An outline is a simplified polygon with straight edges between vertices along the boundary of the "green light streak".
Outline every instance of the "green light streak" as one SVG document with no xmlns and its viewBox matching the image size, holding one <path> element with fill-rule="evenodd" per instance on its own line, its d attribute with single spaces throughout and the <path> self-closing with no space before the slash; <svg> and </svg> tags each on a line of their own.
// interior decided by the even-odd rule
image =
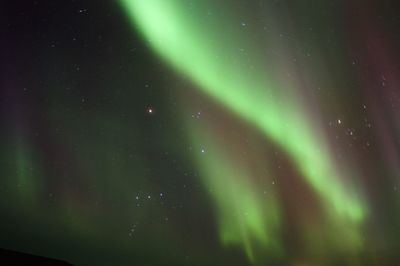
<svg viewBox="0 0 400 266">
<path fill-rule="evenodd" d="M 327 213 L 336 220 L 356 224 L 361 223 L 366 214 L 364 203 L 359 199 L 354 187 L 344 182 L 330 155 L 329 150 L 317 128 L 313 128 L 311 123 L 292 89 L 281 85 L 267 77 L 268 67 L 261 61 L 262 56 L 254 52 L 252 45 L 246 42 L 248 35 L 238 28 L 239 21 L 227 21 L 226 15 L 219 17 L 220 23 L 212 24 L 216 22 L 207 17 L 206 9 L 190 10 L 185 1 L 141 0 L 120 0 L 134 25 L 140 30 L 151 46 L 162 58 L 181 73 L 191 78 L 194 83 L 207 94 L 232 111 L 261 130 L 265 135 L 284 149 L 307 181 L 324 201 Z M 263 222 L 255 222 L 254 232 L 265 234 L 260 228 Z M 221 187 L 217 182 L 206 179 L 210 186 Z M 238 47 L 243 47 L 248 52 L 244 55 L 238 52 Z M 217 204 L 230 205 L 222 199 L 217 198 Z M 248 205 L 258 205 L 250 199 Z"/>
<path fill-rule="evenodd" d="M 200 174 L 212 197 L 216 201 L 221 241 L 228 246 L 234 244 L 241 245 L 249 259 L 253 262 L 257 261 L 256 251 L 258 246 L 273 249 L 276 254 L 281 254 L 281 248 L 277 234 L 279 234 L 280 220 L 279 206 L 273 190 L 268 189 L 268 196 L 261 193 L 256 193 L 258 187 L 251 180 L 254 175 L 241 163 L 230 158 L 225 149 L 211 138 L 207 132 L 194 124 L 190 126 L 194 143 L 198 146 L 205 145 L 207 149 L 206 153 L 197 153 L 197 161 L 201 169 Z"/>
<path fill-rule="evenodd" d="M 39 191 L 37 190 L 39 189 L 37 185 L 39 183 L 38 176 L 35 169 L 37 167 L 34 161 L 34 157 L 32 151 L 24 142 L 21 138 L 16 140 L 15 158 L 16 168 L 16 176 L 17 186 L 20 193 L 20 199 L 24 201 L 24 203 L 28 204 L 32 204 L 36 201 L 36 197 Z"/>
</svg>

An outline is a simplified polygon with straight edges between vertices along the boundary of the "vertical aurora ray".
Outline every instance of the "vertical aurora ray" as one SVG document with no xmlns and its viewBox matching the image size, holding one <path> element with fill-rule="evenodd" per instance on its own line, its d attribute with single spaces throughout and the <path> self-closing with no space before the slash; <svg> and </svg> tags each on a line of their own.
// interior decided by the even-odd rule
<svg viewBox="0 0 400 266">
<path fill-rule="evenodd" d="M 16 137 L 15 140 L 15 169 L 16 179 L 18 190 L 20 194 L 20 198 L 25 205 L 31 206 L 35 204 L 37 200 L 37 195 L 40 194 L 40 185 L 41 177 L 40 164 L 37 159 L 38 157 L 28 143 L 23 137 Z"/>
<path fill-rule="evenodd" d="M 205 128 L 189 121 L 189 129 L 194 143 L 197 148 L 203 146 L 207 147 L 206 151 L 195 154 L 195 158 L 200 169 L 200 175 L 210 195 L 215 200 L 218 217 L 218 224 L 221 242 L 227 246 L 238 245 L 242 247 L 248 257 L 253 263 L 257 263 L 259 255 L 260 247 L 265 250 L 267 248 L 280 255 L 282 252 L 279 238 L 281 217 L 278 201 L 273 188 L 268 188 L 268 195 L 265 193 L 258 193 L 260 189 L 254 180 L 265 180 L 267 177 L 260 167 L 248 165 L 250 161 L 254 163 L 256 156 L 263 156 L 258 152 L 254 151 L 248 160 L 239 160 L 230 155 L 238 153 L 232 145 L 226 145 L 237 143 L 237 139 L 231 136 L 224 135 L 225 142 L 219 141 L 215 141 L 216 136 L 214 131 L 210 129 L 211 125 Z"/>
<path fill-rule="evenodd" d="M 32 163 L 29 157 L 27 152 L 24 148 L 23 145 L 19 144 L 16 150 L 16 172 L 17 180 L 18 184 L 17 185 L 20 189 L 22 198 L 30 199 L 30 200 L 34 199 L 34 187 L 35 183 L 33 179 L 31 171 L 32 171 Z"/>
<path fill-rule="evenodd" d="M 281 147 L 286 152 L 310 186 L 314 189 L 322 200 L 327 214 L 333 224 L 351 225 L 356 236 L 357 226 L 363 221 L 367 210 L 365 204 L 356 188 L 349 179 L 357 179 L 337 166 L 331 157 L 329 148 L 319 127 L 313 125 L 304 106 L 296 93 L 296 89 L 276 80 L 272 75 L 268 76 L 268 70 L 272 69 L 274 63 L 267 63 L 262 60 L 263 56 L 259 54 L 251 41 L 252 35 L 236 29 L 238 22 L 230 21 L 229 15 L 218 17 L 218 21 L 209 17 L 205 5 L 212 5 L 211 1 L 194 11 L 185 1 L 133 0 L 121 0 L 126 11 L 134 24 L 140 30 L 151 46 L 163 59 L 181 73 L 189 77 L 202 91 L 263 132 L 265 136 Z M 214 173 L 208 171 L 209 175 L 204 181 L 217 190 L 216 194 L 225 192 L 222 185 L 216 183 Z M 215 197 L 217 205 L 233 207 L 234 203 Z M 258 215 L 261 209 L 255 201 L 250 200 L 250 205 Z M 256 218 L 255 228 L 261 228 L 264 220 Z M 229 175 L 228 166 L 222 166 L 221 174 Z M 214 168 L 212 162 L 203 162 L 206 168 Z M 258 229 L 253 231 L 263 236 L 263 231 Z M 238 53 L 239 48 L 248 52 Z M 245 226 L 252 227 L 252 221 Z M 240 186 L 240 181 L 232 186 Z"/>
</svg>

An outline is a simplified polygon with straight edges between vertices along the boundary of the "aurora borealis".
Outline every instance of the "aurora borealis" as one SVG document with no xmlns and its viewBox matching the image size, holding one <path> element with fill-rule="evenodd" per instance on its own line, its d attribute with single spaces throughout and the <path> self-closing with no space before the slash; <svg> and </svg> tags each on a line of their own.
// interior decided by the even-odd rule
<svg viewBox="0 0 400 266">
<path fill-rule="evenodd" d="M 2 16 L 6 40 L 2 45 L 1 134 L 1 248 L 9 249 L 66 260 L 78 265 L 400 265 L 400 159 L 399 128 L 400 18 L 396 11 L 395 1 L 283 1 L 141 0 L 49 2 L 37 0 L 24 4 L 2 3 Z"/>
</svg>

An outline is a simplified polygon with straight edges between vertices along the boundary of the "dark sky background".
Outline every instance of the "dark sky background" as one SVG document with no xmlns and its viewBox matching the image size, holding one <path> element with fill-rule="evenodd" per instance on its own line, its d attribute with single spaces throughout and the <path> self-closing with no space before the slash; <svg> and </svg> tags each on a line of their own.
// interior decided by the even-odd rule
<svg viewBox="0 0 400 266">
<path fill-rule="evenodd" d="M 262 1 L 165 1 L 179 16 L 182 28 L 174 38 L 181 46 L 175 48 L 165 39 L 149 41 L 153 36 L 138 13 L 129 13 L 128 0 L 114 1 L 1 1 L 0 8 L 1 49 L 0 78 L 0 248 L 8 249 L 65 260 L 79 265 L 400 265 L 400 130 L 400 14 L 395 1 Z M 278 107 L 269 109 L 263 105 L 255 112 L 251 110 L 268 92 Z M 153 23 L 161 30 L 166 24 L 154 17 Z M 213 84 L 230 84 L 225 94 L 224 85 L 213 88 Z M 205 65 L 194 59 L 207 58 Z M 278 122 L 267 122 L 276 117 Z"/>
</svg>

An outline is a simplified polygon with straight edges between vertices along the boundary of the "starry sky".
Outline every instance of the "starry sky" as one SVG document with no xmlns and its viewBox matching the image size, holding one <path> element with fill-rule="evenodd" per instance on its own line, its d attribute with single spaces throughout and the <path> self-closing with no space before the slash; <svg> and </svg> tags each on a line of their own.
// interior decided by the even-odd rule
<svg viewBox="0 0 400 266">
<path fill-rule="evenodd" d="M 400 17 L 395 1 L 327 0 L 290 1 L 286 0 L 147 0 L 53 1 L 38 0 L 34 1 L 4 1 L 0 4 L 1 40 L 0 141 L 0 248 L 66 260 L 76 265 L 296 265 L 400 265 L 400 49 Z"/>
</svg>

